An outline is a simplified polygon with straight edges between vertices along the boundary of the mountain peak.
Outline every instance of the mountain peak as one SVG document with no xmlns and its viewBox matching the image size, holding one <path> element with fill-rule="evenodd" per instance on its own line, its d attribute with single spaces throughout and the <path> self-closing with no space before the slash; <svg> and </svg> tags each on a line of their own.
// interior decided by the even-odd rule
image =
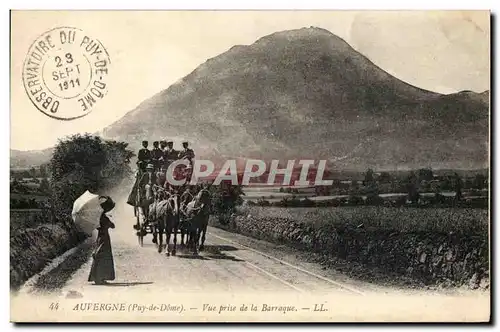
<svg viewBox="0 0 500 332">
<path fill-rule="evenodd" d="M 107 137 L 127 141 L 137 149 L 142 139 L 156 140 L 166 137 L 188 138 L 195 150 L 204 151 L 196 156 L 237 156 L 266 159 L 296 159 L 304 157 L 319 159 L 337 160 L 338 166 L 350 168 L 354 165 L 362 170 L 368 165 L 381 168 L 421 165 L 448 166 L 468 164 L 483 167 L 487 159 L 488 106 L 472 98 L 463 98 L 463 94 L 443 95 L 417 88 L 399 80 L 378 67 L 340 38 L 322 28 L 311 27 L 292 30 L 280 31 L 261 38 L 252 44 L 244 46 L 238 45 L 204 63 L 177 83 L 146 101 L 103 132 Z"/>
</svg>

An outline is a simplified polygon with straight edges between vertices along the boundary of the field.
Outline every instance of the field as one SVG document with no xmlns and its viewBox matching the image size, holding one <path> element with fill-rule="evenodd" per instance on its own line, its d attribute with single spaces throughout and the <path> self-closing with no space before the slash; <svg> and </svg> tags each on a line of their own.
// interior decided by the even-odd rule
<svg viewBox="0 0 500 332">
<path fill-rule="evenodd" d="M 284 199 L 291 199 L 295 200 L 294 205 L 285 205 L 289 207 L 296 206 L 300 206 L 300 202 L 305 202 L 305 199 L 319 206 L 331 206 L 346 205 L 351 196 L 346 194 L 317 195 L 316 191 L 314 187 L 291 187 L 287 189 L 273 186 L 248 186 L 243 188 L 244 195 L 242 197 L 243 200 L 260 205 L 265 202 L 268 205 L 280 206 Z M 488 189 L 481 190 L 463 190 L 462 195 L 463 199 L 461 203 L 463 208 L 481 207 L 483 208 L 488 206 Z M 409 195 L 403 192 L 385 192 L 378 195 L 382 202 L 391 206 L 398 206 L 402 205 L 400 201 Z M 421 203 L 428 206 L 435 205 L 435 200 L 436 194 L 433 192 L 420 192 Z M 440 194 L 448 202 L 440 201 L 441 207 L 445 205 L 450 205 L 456 195 L 456 191 L 441 191 Z M 366 201 L 368 196 L 360 192 L 352 197 L 361 199 L 361 202 Z"/>
<path fill-rule="evenodd" d="M 310 223 L 315 229 L 325 224 L 346 227 L 357 227 L 361 225 L 365 228 L 385 230 L 391 230 L 399 232 L 440 232 L 445 233 L 452 232 L 464 233 L 468 232 L 475 233 L 488 233 L 488 227 L 489 215 L 487 210 L 438 208 L 434 209 L 378 207 L 370 206 L 329 208 L 292 208 L 243 206 L 238 209 L 238 214 L 257 219 L 272 221 L 274 219 L 286 219 L 292 221 Z"/>
</svg>

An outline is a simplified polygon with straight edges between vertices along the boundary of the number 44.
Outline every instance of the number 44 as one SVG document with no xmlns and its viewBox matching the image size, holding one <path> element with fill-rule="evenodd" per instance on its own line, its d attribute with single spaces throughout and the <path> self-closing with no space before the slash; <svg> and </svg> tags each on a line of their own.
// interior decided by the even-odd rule
<svg viewBox="0 0 500 332">
<path fill-rule="evenodd" d="M 59 304 L 57 301 L 56 303 L 52 303 L 49 305 L 49 309 L 52 310 L 58 310 L 59 306 Z"/>
</svg>

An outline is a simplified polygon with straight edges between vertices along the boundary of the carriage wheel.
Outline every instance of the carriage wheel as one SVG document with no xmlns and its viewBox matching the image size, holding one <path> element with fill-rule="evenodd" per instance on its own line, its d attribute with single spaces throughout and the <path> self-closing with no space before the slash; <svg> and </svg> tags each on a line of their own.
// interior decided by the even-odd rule
<svg viewBox="0 0 500 332">
<path fill-rule="evenodd" d="M 137 223 L 139 225 L 139 229 L 137 230 L 138 242 L 141 247 L 143 247 L 143 237 L 144 239 L 143 232 L 143 226 L 140 221 L 140 213 L 139 208 L 136 215 Z"/>
</svg>

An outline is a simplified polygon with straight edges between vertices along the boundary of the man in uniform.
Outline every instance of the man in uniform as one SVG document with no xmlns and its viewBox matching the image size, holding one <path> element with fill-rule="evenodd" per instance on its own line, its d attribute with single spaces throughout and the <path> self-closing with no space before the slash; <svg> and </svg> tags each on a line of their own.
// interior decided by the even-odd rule
<svg viewBox="0 0 500 332">
<path fill-rule="evenodd" d="M 178 159 L 178 150 L 177 152 L 174 148 L 173 150 L 173 141 L 168 141 L 167 143 L 167 147 L 164 152 L 163 158 L 165 163 L 166 168 L 167 170 L 171 163 Z"/>
<path fill-rule="evenodd" d="M 160 148 L 159 147 L 159 142 L 157 141 L 156 140 L 153 144 L 154 147 L 152 151 L 151 152 L 151 158 L 153 166 L 155 171 L 158 171 L 160 167 L 160 160 L 163 155 L 163 154 Z"/>
<path fill-rule="evenodd" d="M 163 155 L 167 146 L 167 141 L 165 140 L 161 140 L 160 143 L 160 149 L 162 152 L 162 158 L 163 160 Z"/>
<path fill-rule="evenodd" d="M 183 148 L 183 150 L 179 151 L 178 159 L 184 159 L 188 160 L 189 164 L 185 170 L 186 174 L 186 180 L 187 182 L 191 181 L 192 172 L 193 166 L 193 160 L 195 156 L 194 151 L 188 147 L 189 143 L 187 141 L 183 141 L 185 142 L 182 142 Z"/>
<path fill-rule="evenodd" d="M 167 141 L 165 140 L 161 140 L 160 143 L 161 156 L 160 159 L 160 169 L 163 164 L 164 166 L 166 162 L 164 158 L 165 151 L 167 147 Z"/>
<path fill-rule="evenodd" d="M 166 148 L 167 146 L 167 141 L 165 140 L 161 140 L 160 143 L 160 148 L 163 152 Z"/>
<path fill-rule="evenodd" d="M 147 148 L 148 146 L 148 141 L 143 141 L 142 144 L 143 148 L 139 150 L 138 155 L 138 160 L 137 164 L 139 168 L 141 171 L 145 171 L 146 169 L 147 164 L 150 163 L 151 159 L 151 151 Z"/>
<path fill-rule="evenodd" d="M 189 145 L 190 144 L 186 141 L 184 141 L 183 143 L 182 141 L 183 149 L 180 151 L 179 152 L 178 159 L 187 159 L 191 165 L 192 167 L 194 157 L 195 157 L 194 151 L 188 147 Z"/>
</svg>

